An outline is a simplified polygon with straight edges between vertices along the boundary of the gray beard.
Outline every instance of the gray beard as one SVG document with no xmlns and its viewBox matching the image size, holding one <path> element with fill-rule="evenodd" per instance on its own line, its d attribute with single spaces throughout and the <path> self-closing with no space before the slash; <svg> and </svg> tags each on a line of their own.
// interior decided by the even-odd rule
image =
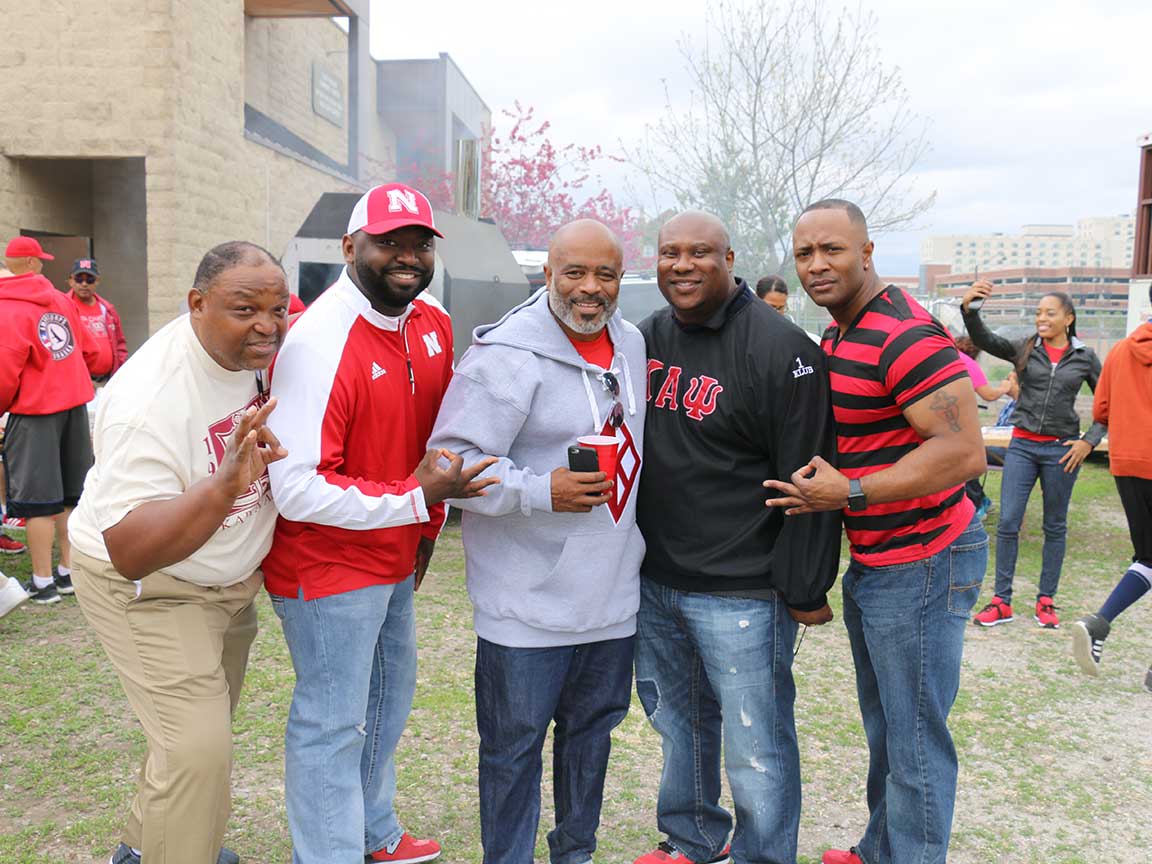
<svg viewBox="0 0 1152 864">
<path fill-rule="evenodd" d="M 580 319 L 570 303 L 555 289 L 553 284 L 549 281 L 548 288 L 548 306 L 557 319 L 571 330 L 582 335 L 593 335 L 599 333 L 605 327 L 617 308 L 617 301 L 607 301 L 597 317 L 590 321 L 585 321 Z"/>
</svg>

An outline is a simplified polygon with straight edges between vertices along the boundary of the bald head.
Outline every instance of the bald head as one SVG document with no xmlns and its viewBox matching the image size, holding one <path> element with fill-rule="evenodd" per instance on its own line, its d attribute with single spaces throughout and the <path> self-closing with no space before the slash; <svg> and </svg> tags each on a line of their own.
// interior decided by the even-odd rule
<svg viewBox="0 0 1152 864">
<path fill-rule="evenodd" d="M 657 281 L 659 289 L 673 309 L 674 316 L 683 323 L 694 324 L 704 323 L 722 307 L 737 290 L 737 284 L 733 275 L 734 256 L 727 227 L 716 216 L 702 211 L 685 211 L 665 222 L 659 232 L 657 264 Z"/>
<path fill-rule="evenodd" d="M 854 203 L 843 199 L 829 198 L 812 203 L 802 211 L 801 218 L 808 213 L 831 210 L 843 212 L 851 223 L 858 227 L 863 232 L 864 238 L 868 239 L 868 229 L 866 217 L 861 209 Z"/>
<path fill-rule="evenodd" d="M 731 249 L 730 235 L 726 226 L 718 217 L 705 211 L 689 210 L 678 214 L 665 222 L 660 229 L 658 242 L 662 242 L 666 234 L 680 236 L 693 236 L 706 238 L 725 252 Z"/>
<path fill-rule="evenodd" d="M 36 257 L 28 257 L 12 258 L 6 257 L 3 259 L 5 268 L 14 275 L 24 275 L 30 273 L 40 273 L 42 269 L 42 260 Z"/>
<path fill-rule="evenodd" d="M 596 250 L 597 255 L 607 253 L 614 262 L 617 270 L 623 267 L 623 247 L 619 240 L 609 228 L 598 221 L 586 218 L 575 220 L 566 224 L 557 230 L 550 241 L 548 252 L 548 262 L 554 269 L 557 258 L 565 256 L 573 249 L 583 249 Z"/>
<path fill-rule="evenodd" d="M 558 229 L 551 240 L 544 270 L 548 286 L 549 307 L 557 320 L 571 337 L 579 339 L 595 338 L 605 326 L 615 311 L 623 270 L 623 247 L 612 231 L 596 220 L 580 219 L 567 224 Z"/>
</svg>

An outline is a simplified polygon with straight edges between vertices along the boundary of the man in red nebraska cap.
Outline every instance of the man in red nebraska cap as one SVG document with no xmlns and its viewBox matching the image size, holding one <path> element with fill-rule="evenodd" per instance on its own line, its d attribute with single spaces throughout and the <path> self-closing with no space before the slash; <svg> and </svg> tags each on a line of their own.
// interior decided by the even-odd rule
<svg viewBox="0 0 1152 864">
<path fill-rule="evenodd" d="M 441 848 L 434 840 L 417 840 L 400 826 L 393 806 L 396 790 L 393 754 L 405 726 L 415 690 L 416 654 L 413 594 L 427 568 L 444 515 L 443 499 L 476 496 L 494 480 L 473 481 L 495 459 L 483 459 L 465 470 L 459 455 L 425 448 L 452 371 L 452 333 L 449 315 L 425 290 L 433 277 L 436 230 L 429 201 L 420 192 L 397 183 L 372 188 L 355 206 L 342 242 L 346 269 L 293 325 L 277 359 L 271 390 L 280 404 L 270 426 L 290 455 L 269 467 L 273 498 L 281 514 L 263 572 L 290 651 L 297 679 L 286 732 L 285 789 L 295 864 L 357 864 L 365 860 L 412 864 L 437 858 Z"/>
<path fill-rule="evenodd" d="M 86 405 L 94 395 L 86 364 L 94 354 L 71 303 L 41 274 L 43 260 L 53 260 L 33 237 L 16 237 L 6 245 L 4 264 L 8 276 L 0 277 L 0 413 L 10 412 L 5 431 L 5 463 L 9 516 L 26 519 L 27 541 L 32 557 L 32 579 L 24 586 L 34 602 L 45 604 L 60 602 L 60 594 L 72 594 L 71 551 L 66 530 L 68 514 L 78 501 L 85 476 L 93 461 Z M 60 547 L 60 566 L 54 575 L 52 567 L 53 533 Z"/>
<path fill-rule="evenodd" d="M 97 359 L 89 370 L 94 383 L 100 385 L 107 382 L 115 371 L 127 360 L 128 352 L 119 315 L 114 305 L 96 292 L 100 279 L 97 263 L 94 258 L 81 258 L 74 262 L 69 280 L 69 295 L 76 307 L 80 322 L 90 333 L 94 347 L 97 351 Z"/>
</svg>

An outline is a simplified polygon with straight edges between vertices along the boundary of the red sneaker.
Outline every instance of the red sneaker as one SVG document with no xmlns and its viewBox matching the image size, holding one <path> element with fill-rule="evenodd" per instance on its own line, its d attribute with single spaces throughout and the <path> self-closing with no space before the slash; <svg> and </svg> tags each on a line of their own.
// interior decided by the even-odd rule
<svg viewBox="0 0 1152 864">
<path fill-rule="evenodd" d="M 415 864 L 436 859 L 441 853 L 441 847 L 436 841 L 425 839 L 415 839 L 409 833 L 405 832 L 397 843 L 371 853 L 365 857 L 365 861 L 382 862 L 390 862 L 390 864 Z"/>
<path fill-rule="evenodd" d="M 1042 596 L 1037 599 L 1034 617 L 1037 623 L 1041 628 L 1050 629 L 1059 629 L 1060 623 L 1059 619 L 1055 611 L 1058 607 L 1055 606 L 1052 598 L 1047 596 Z"/>
<path fill-rule="evenodd" d="M 5 528 L 16 530 L 26 530 L 26 521 L 24 517 L 8 517 L 3 520 L 2 526 Z"/>
<path fill-rule="evenodd" d="M 694 862 L 668 842 L 663 840 L 654 851 L 646 853 L 634 860 L 633 864 L 730 864 L 730 846 L 726 846 L 720 854 L 701 862 Z"/>
<path fill-rule="evenodd" d="M 852 851 L 836 850 L 827 850 L 821 858 L 822 864 L 863 864 L 863 860 Z"/>
<path fill-rule="evenodd" d="M 7 554 L 19 554 L 25 552 L 27 548 L 25 544 L 18 541 L 4 534 L 0 534 L 0 553 Z"/>
<path fill-rule="evenodd" d="M 984 607 L 973 619 L 974 624 L 985 627 L 990 627 L 1013 621 L 1013 614 L 1011 606 L 999 598 L 994 596 L 991 602 Z"/>
</svg>

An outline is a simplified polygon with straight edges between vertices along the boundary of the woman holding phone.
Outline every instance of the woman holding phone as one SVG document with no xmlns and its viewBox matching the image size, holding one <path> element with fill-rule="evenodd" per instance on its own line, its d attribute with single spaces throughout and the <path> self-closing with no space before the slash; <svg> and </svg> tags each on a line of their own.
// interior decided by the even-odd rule
<svg viewBox="0 0 1152 864">
<path fill-rule="evenodd" d="M 1031 491 L 1039 479 L 1043 497 L 1043 545 L 1041 570 L 1034 617 L 1039 626 L 1051 629 L 1060 627 L 1054 603 L 1065 553 L 1068 505 L 1081 463 L 1104 436 L 1107 427 L 1095 422 L 1082 437 L 1074 400 L 1085 381 L 1094 392 L 1102 365 L 1095 352 L 1076 337 L 1076 311 L 1067 293 L 1051 291 L 1040 298 L 1036 312 L 1036 333 L 1015 344 L 989 331 L 978 311 L 994 289 L 990 282 L 981 280 L 974 283 L 962 299 L 963 318 L 970 338 L 980 349 L 1014 364 L 1019 383 L 1019 397 L 1010 421 L 1014 432 L 1004 460 L 995 567 L 995 596 L 974 619 L 977 625 L 988 627 L 1013 621 L 1012 590 L 1018 551 L 1018 535 Z"/>
</svg>

